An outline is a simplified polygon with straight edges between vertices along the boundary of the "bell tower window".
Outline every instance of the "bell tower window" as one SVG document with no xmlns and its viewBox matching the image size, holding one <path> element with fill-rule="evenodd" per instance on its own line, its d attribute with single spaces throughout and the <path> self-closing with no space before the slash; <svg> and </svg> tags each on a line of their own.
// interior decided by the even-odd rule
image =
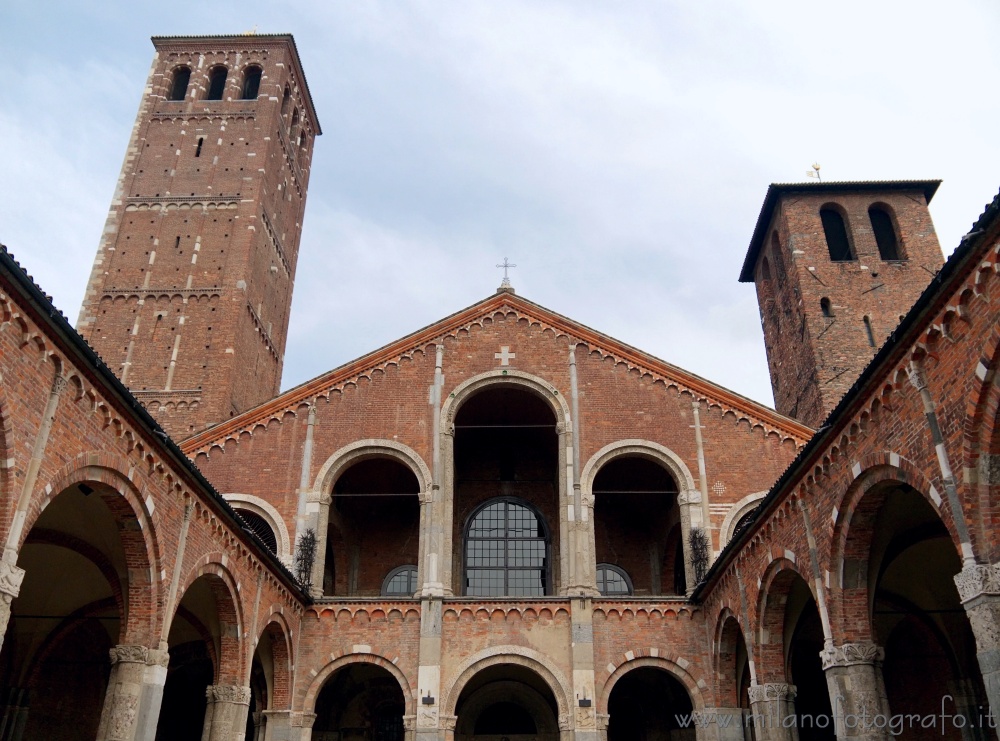
<svg viewBox="0 0 1000 741">
<path fill-rule="evenodd" d="M 258 98 L 262 73 L 262 69 L 258 66 L 254 65 L 247 68 L 244 73 L 241 97 L 244 100 L 254 100 Z"/>
<path fill-rule="evenodd" d="M 879 205 L 874 205 L 868 209 L 869 216 L 881 259 L 885 261 L 897 261 L 903 259 L 900 252 L 898 239 L 893 219 L 885 208 Z"/>
<path fill-rule="evenodd" d="M 209 74 L 209 88 L 207 96 L 207 100 L 222 100 L 228 73 L 226 67 L 218 66 L 212 69 Z"/>
<path fill-rule="evenodd" d="M 186 67 L 180 67 L 174 70 L 169 100 L 172 101 L 183 101 L 186 96 L 191 74 L 190 68 Z"/>
<path fill-rule="evenodd" d="M 849 262 L 855 259 L 850 243 L 849 234 L 843 216 L 834 208 L 829 205 L 820 209 L 820 215 L 831 261 L 836 262 Z"/>
</svg>

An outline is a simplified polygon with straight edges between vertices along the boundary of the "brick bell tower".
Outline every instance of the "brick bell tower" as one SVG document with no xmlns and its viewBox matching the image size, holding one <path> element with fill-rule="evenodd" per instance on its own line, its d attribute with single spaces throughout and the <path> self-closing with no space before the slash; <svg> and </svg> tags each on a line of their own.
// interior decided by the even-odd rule
<svg viewBox="0 0 1000 741">
<path fill-rule="evenodd" d="M 776 410 L 816 428 L 823 422 L 941 267 L 944 261 L 927 206 L 941 181 L 924 181 L 773 184 L 769 187 L 740 276 L 740 282 L 755 282 Z"/>
<path fill-rule="evenodd" d="M 273 397 L 279 391 L 291 300 L 314 141 L 321 131 L 292 35 L 153 37 L 155 54 L 76 328 L 171 435 L 179 440 Z"/>
</svg>

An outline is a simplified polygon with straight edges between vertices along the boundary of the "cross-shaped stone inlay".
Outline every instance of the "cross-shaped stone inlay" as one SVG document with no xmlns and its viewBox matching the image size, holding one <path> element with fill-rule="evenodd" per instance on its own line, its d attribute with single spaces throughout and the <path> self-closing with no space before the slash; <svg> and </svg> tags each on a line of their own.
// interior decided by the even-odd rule
<svg viewBox="0 0 1000 741">
<path fill-rule="evenodd" d="M 500 351 L 494 355 L 495 359 L 501 360 L 501 366 L 510 366 L 510 360 L 516 358 L 516 354 L 511 352 L 509 346 L 501 346 Z"/>
</svg>

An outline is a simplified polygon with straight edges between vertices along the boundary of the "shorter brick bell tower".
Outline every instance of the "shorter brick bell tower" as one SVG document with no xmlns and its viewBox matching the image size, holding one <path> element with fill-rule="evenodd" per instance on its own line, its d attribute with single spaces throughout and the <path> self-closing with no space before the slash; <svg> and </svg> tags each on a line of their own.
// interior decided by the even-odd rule
<svg viewBox="0 0 1000 741">
<path fill-rule="evenodd" d="M 76 328 L 172 436 L 181 439 L 274 397 L 279 391 L 291 300 L 314 141 L 321 132 L 292 36 L 251 34 L 235 36 L 154 37 L 155 55 Z"/>
<path fill-rule="evenodd" d="M 740 276 L 740 282 L 755 282 L 776 410 L 817 428 L 846 392 L 943 264 L 943 258 L 927 206 L 941 181 L 923 181 L 772 184 L 768 190 Z"/>
</svg>

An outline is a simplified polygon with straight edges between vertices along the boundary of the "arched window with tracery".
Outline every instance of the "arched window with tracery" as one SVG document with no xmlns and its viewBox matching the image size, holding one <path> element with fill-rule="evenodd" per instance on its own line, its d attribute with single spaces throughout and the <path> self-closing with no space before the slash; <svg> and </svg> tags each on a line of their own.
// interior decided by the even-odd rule
<svg viewBox="0 0 1000 741">
<path fill-rule="evenodd" d="M 212 68 L 209 74 L 209 87 L 206 100 L 222 100 L 224 94 L 228 71 L 224 66 L 217 66 Z"/>
<path fill-rule="evenodd" d="M 625 570 L 613 564 L 602 563 L 597 565 L 596 572 L 597 587 L 601 595 L 610 597 L 633 595 L 633 588 L 631 580 Z"/>
<path fill-rule="evenodd" d="M 259 66 L 253 65 L 245 69 L 241 93 L 241 98 L 245 100 L 253 100 L 258 97 L 262 74 L 262 70 Z"/>
<path fill-rule="evenodd" d="M 174 70 L 171 86 L 169 100 L 174 101 L 181 101 L 185 100 L 190 80 L 191 72 L 189 67 L 183 66 Z"/>
<path fill-rule="evenodd" d="M 472 515 L 466 528 L 465 547 L 465 594 L 469 596 L 489 597 L 504 596 L 543 596 L 548 592 L 549 576 L 549 539 L 544 520 L 536 510 L 525 502 L 511 497 L 500 497 L 486 502 Z"/>
</svg>

